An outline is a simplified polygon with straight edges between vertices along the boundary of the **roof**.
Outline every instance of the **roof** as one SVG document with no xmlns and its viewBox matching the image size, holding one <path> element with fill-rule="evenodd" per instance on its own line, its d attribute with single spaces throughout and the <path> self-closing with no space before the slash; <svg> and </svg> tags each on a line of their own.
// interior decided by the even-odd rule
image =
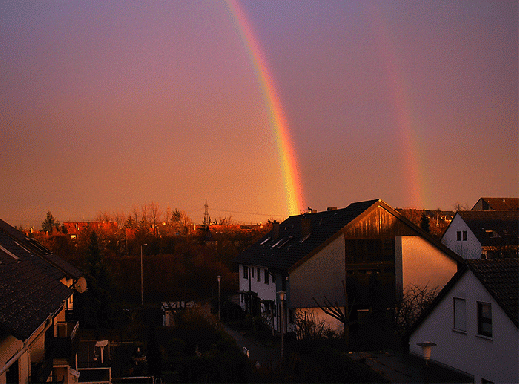
<svg viewBox="0 0 519 384">
<path fill-rule="evenodd" d="M 8 224 L 0 219 L 0 231 L 4 232 L 14 239 L 19 245 L 35 255 L 38 256 L 62 271 L 67 277 L 78 280 L 83 274 L 81 271 L 43 246 L 35 240 L 28 237 L 22 232 L 12 227 Z"/>
<path fill-rule="evenodd" d="M 368 200 L 370 201 L 352 203 L 346 208 L 334 210 L 329 210 L 317 213 L 307 213 L 296 216 L 291 216 L 280 224 L 275 224 L 273 230 L 267 234 L 256 243 L 243 252 L 234 261 L 241 264 L 260 265 L 272 269 L 287 270 L 297 262 L 318 247 L 379 200 Z"/>
<path fill-rule="evenodd" d="M 481 197 L 471 210 L 477 210 L 477 209 L 481 210 L 512 211 L 519 211 L 519 198 L 497 198 Z"/>
<path fill-rule="evenodd" d="M 519 259 L 515 258 L 507 259 L 483 259 L 467 260 L 467 264 L 469 268 L 483 285 L 516 326 L 518 328 L 519 296 Z"/>
<path fill-rule="evenodd" d="M 475 259 L 465 260 L 465 263 L 439 293 L 431 304 L 420 316 L 409 332 L 408 337 L 418 328 L 448 294 L 463 276 L 470 271 L 481 283 L 514 324 L 518 328 L 519 294 L 519 259 L 515 258 L 506 258 L 504 259 Z"/>
<path fill-rule="evenodd" d="M 234 261 L 240 264 L 256 265 L 284 271 L 291 269 L 312 255 L 314 251 L 331 239 L 343 228 L 370 209 L 380 206 L 387 210 L 416 231 L 422 237 L 442 250 L 456 261 L 461 261 L 460 257 L 442 244 L 436 239 L 419 228 L 380 199 L 375 199 L 362 202 L 355 202 L 342 209 L 333 209 L 317 213 L 307 213 L 296 216 L 291 216 L 272 230 L 257 242 L 240 254 Z"/>
<path fill-rule="evenodd" d="M 458 211 L 459 215 L 478 239 L 482 246 L 491 246 L 518 245 L 519 233 L 519 211 Z"/>
<path fill-rule="evenodd" d="M 59 311 L 63 302 L 74 292 L 60 281 L 66 274 L 63 269 L 73 272 L 79 271 L 54 255 L 40 245 L 27 238 L 21 233 L 0 220 L 0 329 L 21 340 L 26 340 L 49 316 Z"/>
</svg>

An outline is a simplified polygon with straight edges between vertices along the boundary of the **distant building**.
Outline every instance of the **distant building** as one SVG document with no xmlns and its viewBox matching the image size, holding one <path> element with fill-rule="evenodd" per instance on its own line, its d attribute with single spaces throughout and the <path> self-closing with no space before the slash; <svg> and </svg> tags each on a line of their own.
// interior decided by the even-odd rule
<svg viewBox="0 0 519 384">
<path fill-rule="evenodd" d="M 63 232 L 67 234 L 72 240 L 77 239 L 79 235 L 83 232 L 87 230 L 116 231 L 118 230 L 118 226 L 116 222 L 100 221 L 83 221 L 81 222 L 63 222 L 62 226 Z"/>
<path fill-rule="evenodd" d="M 0 383 L 52 382 L 74 383 L 78 382 L 79 373 L 75 368 L 75 357 L 77 341 L 77 332 L 79 324 L 74 315 L 74 295 L 76 291 L 83 292 L 86 288 L 86 282 L 80 271 L 0 219 Z"/>
<path fill-rule="evenodd" d="M 409 338 L 409 347 L 412 354 L 423 356 L 422 344 L 432 345 L 430 359 L 472 375 L 475 383 L 519 383 L 519 331 L 518 327 L 519 299 L 519 259 L 495 259 L 493 260 L 467 260 L 466 266 L 459 271 L 439 294 L 433 304 L 423 315 L 414 326 Z"/>
<path fill-rule="evenodd" d="M 519 211 L 470 210 L 472 211 L 461 211 L 457 212 L 452 222 L 445 232 L 441 241 L 449 248 L 465 259 L 517 257 L 519 249 L 518 244 Z"/>
<path fill-rule="evenodd" d="M 471 210 L 483 210 L 506 211 L 519 211 L 519 198 L 495 198 L 481 197 L 476 203 Z"/>
</svg>

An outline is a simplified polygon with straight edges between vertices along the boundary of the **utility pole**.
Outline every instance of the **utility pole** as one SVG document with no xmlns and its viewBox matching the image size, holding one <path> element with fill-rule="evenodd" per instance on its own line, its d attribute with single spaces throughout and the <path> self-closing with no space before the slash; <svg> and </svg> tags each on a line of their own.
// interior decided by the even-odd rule
<svg viewBox="0 0 519 384">
<path fill-rule="evenodd" d="M 208 229 L 210 224 L 210 220 L 208 208 L 209 207 L 207 201 L 206 201 L 204 205 L 204 216 L 203 223 L 204 229 Z"/>
<path fill-rule="evenodd" d="M 281 332 L 281 360 L 283 360 L 284 354 L 284 335 L 285 329 L 284 331 L 285 321 L 284 302 L 286 294 L 286 292 L 284 291 L 278 291 L 278 294 L 280 299 L 281 319 L 281 324 L 280 328 Z"/>
<path fill-rule="evenodd" d="M 218 320 L 221 321 L 221 291 L 220 287 L 221 277 L 220 275 L 217 276 L 218 288 Z"/>
<path fill-rule="evenodd" d="M 140 260 L 141 274 L 141 306 L 145 305 L 144 304 L 143 287 L 143 246 L 145 246 L 148 244 L 142 244 L 141 247 L 141 256 Z"/>
</svg>

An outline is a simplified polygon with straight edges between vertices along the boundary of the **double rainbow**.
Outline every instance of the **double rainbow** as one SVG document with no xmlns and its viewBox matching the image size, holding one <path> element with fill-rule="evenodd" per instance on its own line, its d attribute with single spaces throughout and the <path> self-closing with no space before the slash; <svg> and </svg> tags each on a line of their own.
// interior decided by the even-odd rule
<svg viewBox="0 0 519 384">
<path fill-rule="evenodd" d="M 285 116 L 274 81 L 270 75 L 267 64 L 262 51 L 254 36 L 246 16 L 238 4 L 235 0 L 225 0 L 232 16 L 233 22 L 238 31 L 246 50 L 255 69 L 256 74 L 268 113 L 271 127 L 274 133 L 283 180 L 286 199 L 287 210 L 289 215 L 300 215 L 302 206 L 302 196 L 301 183 L 297 166 L 295 153 L 289 133 Z"/>
</svg>

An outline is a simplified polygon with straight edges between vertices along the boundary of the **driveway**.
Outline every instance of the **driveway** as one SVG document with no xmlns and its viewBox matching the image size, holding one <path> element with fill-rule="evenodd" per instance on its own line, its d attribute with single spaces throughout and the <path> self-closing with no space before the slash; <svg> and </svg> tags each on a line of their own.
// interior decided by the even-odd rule
<svg viewBox="0 0 519 384">
<path fill-rule="evenodd" d="M 281 355 L 280 344 L 270 345 L 266 345 L 250 337 L 248 337 L 242 332 L 232 329 L 225 325 L 223 325 L 224 330 L 235 339 L 238 346 L 248 353 L 249 359 L 254 363 L 259 363 L 261 368 L 262 367 L 270 369 L 274 368 L 279 364 Z"/>
</svg>

